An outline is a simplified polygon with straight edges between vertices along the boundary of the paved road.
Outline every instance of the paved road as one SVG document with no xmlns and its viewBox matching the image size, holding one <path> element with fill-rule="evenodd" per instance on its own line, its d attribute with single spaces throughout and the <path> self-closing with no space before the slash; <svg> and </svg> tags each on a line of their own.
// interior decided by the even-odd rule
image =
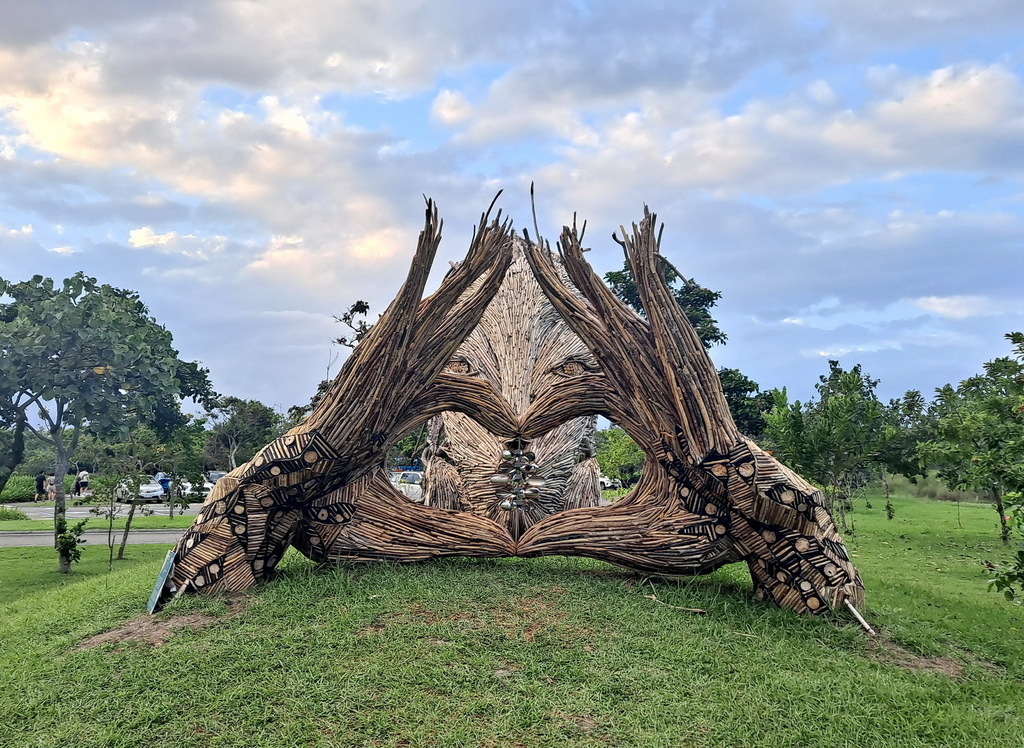
<svg viewBox="0 0 1024 748">
<path fill-rule="evenodd" d="M 10 547 L 53 546 L 53 533 L 48 531 L 6 531 L 0 533 L 0 548 Z M 129 536 L 129 545 L 146 544 L 174 544 L 183 533 L 184 529 L 174 530 L 133 530 Z M 99 546 L 107 546 L 107 533 L 103 531 L 86 531 L 82 536 L 90 545 Z M 119 530 L 115 535 L 115 541 L 119 546 L 122 534 Z"/>
</svg>

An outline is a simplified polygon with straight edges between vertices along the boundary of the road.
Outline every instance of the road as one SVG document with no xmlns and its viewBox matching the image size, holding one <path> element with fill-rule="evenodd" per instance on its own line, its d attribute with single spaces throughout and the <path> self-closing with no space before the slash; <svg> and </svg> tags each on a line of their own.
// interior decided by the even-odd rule
<svg viewBox="0 0 1024 748">
<path fill-rule="evenodd" d="M 53 532 L 45 531 L 0 531 L 0 548 L 10 547 L 53 546 Z M 129 537 L 129 545 L 142 544 L 174 544 L 183 533 L 183 529 L 147 530 L 140 529 L 131 531 Z M 53 520 L 53 506 L 40 506 L 20 503 L 3 505 L 21 511 L 34 520 Z M 99 520 L 95 515 L 91 514 L 89 506 L 71 506 L 69 501 L 66 511 L 66 517 L 69 522 L 85 519 Z M 107 542 L 107 531 L 87 531 L 83 535 L 90 545 L 106 546 Z M 144 504 L 136 512 L 136 517 L 142 516 L 141 509 L 151 510 L 153 515 L 168 516 L 169 508 L 163 504 Z M 184 511 L 186 515 L 196 515 L 201 507 L 202 503 L 193 503 Z M 130 509 L 128 505 L 118 505 L 118 517 L 125 517 Z M 122 532 L 116 531 L 116 543 L 120 543 Z M 180 510 L 176 510 L 176 514 L 181 514 Z"/>
</svg>

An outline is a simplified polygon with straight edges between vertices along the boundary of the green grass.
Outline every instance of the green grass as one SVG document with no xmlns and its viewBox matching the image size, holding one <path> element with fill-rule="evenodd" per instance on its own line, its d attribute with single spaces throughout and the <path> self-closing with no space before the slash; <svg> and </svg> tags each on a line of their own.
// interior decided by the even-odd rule
<svg viewBox="0 0 1024 748">
<path fill-rule="evenodd" d="M 133 520 L 132 529 L 181 529 L 189 527 L 195 519 L 195 516 L 183 516 L 177 515 L 173 518 L 166 516 L 136 516 Z M 20 532 L 37 530 L 44 531 L 53 529 L 53 520 L 10 520 L 4 521 L 0 517 L 0 533 L 7 531 L 16 531 Z M 88 532 L 94 530 L 100 531 L 107 529 L 107 520 L 97 517 L 90 517 L 85 528 Z M 114 524 L 115 530 L 124 530 L 125 518 L 116 518 Z M 80 521 L 76 518 L 73 522 Z"/>
<path fill-rule="evenodd" d="M 801 618 L 752 600 L 746 567 L 737 565 L 689 582 L 654 580 L 583 559 L 452 560 L 418 565 L 319 569 L 295 554 L 286 558 L 280 578 L 252 593 L 238 611 L 219 598 L 187 597 L 156 618 L 164 623 L 207 615 L 210 625 L 178 628 L 160 648 L 129 640 L 76 651 L 76 643 L 138 617 L 167 548 L 135 545 L 128 560 L 107 575 L 104 548 L 89 548 L 71 576 L 56 575 L 52 549 L 0 549 L 0 746 L 1024 746 L 1024 610 L 985 590 L 984 560 L 1001 558 L 995 512 L 985 505 L 961 505 L 946 503 L 895 498 L 896 518 L 888 522 L 878 497 L 873 510 L 856 509 L 856 535 L 846 538 L 867 586 L 866 614 L 882 635 L 884 646 L 876 646 L 844 618 Z M 670 606 L 705 609 L 702 616 Z"/>
</svg>

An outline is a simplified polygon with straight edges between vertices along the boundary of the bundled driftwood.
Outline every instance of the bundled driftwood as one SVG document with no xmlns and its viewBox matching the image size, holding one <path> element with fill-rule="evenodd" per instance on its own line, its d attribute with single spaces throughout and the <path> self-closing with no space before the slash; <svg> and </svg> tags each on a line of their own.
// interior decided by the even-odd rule
<svg viewBox="0 0 1024 748">
<path fill-rule="evenodd" d="M 738 560 L 748 563 L 758 594 L 788 609 L 813 613 L 862 602 L 863 587 L 818 491 L 737 432 L 711 360 L 664 283 L 653 214 L 620 237 L 648 317 L 642 320 L 609 291 L 586 263 L 575 227 L 563 229 L 557 258 L 547 247 L 513 236 L 509 222 L 483 216 L 465 260 L 448 273 L 435 295 L 420 298 L 442 231 L 431 202 L 408 279 L 394 302 L 356 349 L 313 414 L 217 484 L 196 521 L 178 543 L 164 598 L 177 590 L 240 590 L 268 577 L 290 544 L 316 561 L 416 561 L 449 555 L 488 556 L 585 555 L 653 574 L 701 574 Z M 597 470 L 587 438 L 599 413 L 622 426 L 647 455 L 642 479 L 631 493 L 611 507 L 596 507 Z M 381 467 L 388 450 L 403 434 L 439 415 L 432 425 L 427 505 L 410 503 L 391 486 Z"/>
</svg>

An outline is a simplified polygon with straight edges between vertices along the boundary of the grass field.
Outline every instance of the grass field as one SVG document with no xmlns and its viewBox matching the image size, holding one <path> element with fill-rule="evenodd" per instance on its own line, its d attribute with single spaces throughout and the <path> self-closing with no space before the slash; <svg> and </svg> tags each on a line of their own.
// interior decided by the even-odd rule
<svg viewBox="0 0 1024 748">
<path fill-rule="evenodd" d="M 190 527 L 196 516 L 183 516 L 177 515 L 173 518 L 158 515 L 150 516 L 136 515 L 132 523 L 132 529 L 173 529 Z M 0 521 L 0 533 L 7 531 L 53 531 L 53 520 L 30 520 L 16 520 Z M 90 531 L 103 531 L 107 529 L 107 521 L 103 517 L 89 518 L 85 530 Z M 114 522 L 114 530 L 124 530 L 125 518 L 116 518 Z M 68 524 L 73 524 L 79 520 L 71 520 Z"/>
<path fill-rule="evenodd" d="M 984 560 L 1002 558 L 994 513 L 989 506 L 896 498 L 896 518 L 887 522 L 880 499 L 873 510 L 856 509 L 856 535 L 846 539 L 867 586 L 866 614 L 882 635 L 875 643 L 845 618 L 801 618 L 752 600 L 746 568 L 738 564 L 696 581 L 666 581 L 637 576 L 597 562 L 575 559 L 452 560 L 402 567 L 388 564 L 325 570 L 290 555 L 276 581 L 237 599 L 186 598 L 155 618 L 139 617 L 166 548 L 139 545 L 108 575 L 103 548 L 88 548 L 71 577 L 56 575 L 52 549 L 0 549 L 0 746 L 1024 746 L 1024 610 L 985 590 Z"/>
</svg>

